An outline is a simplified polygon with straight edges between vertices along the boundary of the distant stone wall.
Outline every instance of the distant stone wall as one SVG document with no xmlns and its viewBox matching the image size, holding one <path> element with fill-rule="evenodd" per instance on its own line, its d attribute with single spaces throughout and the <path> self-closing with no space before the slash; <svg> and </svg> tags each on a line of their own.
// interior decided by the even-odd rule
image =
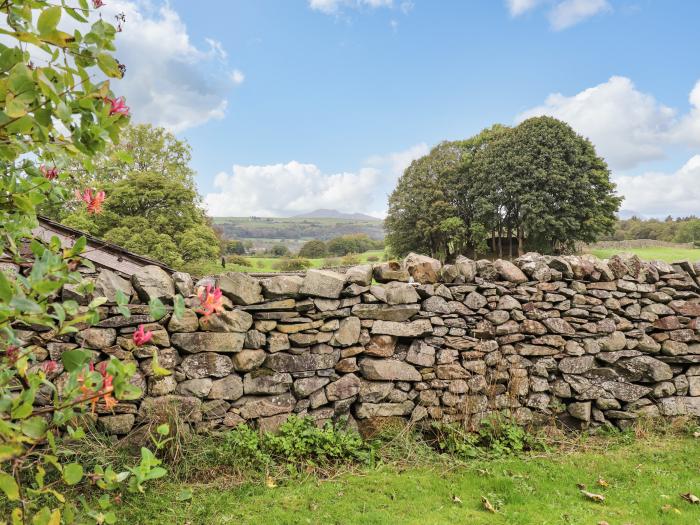
<svg viewBox="0 0 700 525">
<path fill-rule="evenodd" d="M 617 256 L 605 261 L 589 256 L 555 257 L 527 254 L 514 262 L 459 259 L 456 264 L 441 266 L 437 260 L 412 254 L 403 262 L 352 267 L 345 274 L 312 269 L 303 276 L 280 276 L 258 279 L 235 272 L 193 283 L 188 274 L 171 275 L 152 265 L 127 280 L 107 270 L 94 275 L 97 294 L 114 300 L 117 288 L 132 297 L 131 318 L 121 317 L 114 306 L 101 306 L 102 321 L 70 337 L 25 331 L 20 336 L 47 349 L 39 358 L 60 360 L 60 354 L 79 345 L 95 350 L 95 361 L 110 357 L 138 362 L 139 372 L 133 381 L 144 390 L 140 402 L 120 402 L 111 414 L 98 410 L 100 427 L 111 433 L 124 434 L 143 421 L 176 409 L 197 428 L 232 427 L 247 421 L 263 429 L 274 429 L 291 414 L 311 417 L 320 423 L 343 415 L 356 425 L 377 417 L 400 416 L 412 421 L 460 421 L 472 426 L 488 413 L 505 410 L 524 424 L 558 420 L 574 429 L 607 424 L 623 427 L 640 416 L 700 415 L 700 265 L 641 262 L 636 256 Z M 227 312 L 207 318 L 197 314 L 196 285 L 218 284 L 227 299 Z M 153 296 L 169 302 L 175 293 L 185 295 L 188 308 L 183 318 L 150 319 L 144 304 Z M 150 346 L 134 348 L 131 335 L 139 323 L 155 333 Z M 152 352 L 157 351 L 160 364 L 174 373 L 158 380 L 151 375 Z M 90 299 L 66 288 L 64 297 L 86 302 Z M 64 376 L 60 367 L 52 377 L 59 386 Z"/>
</svg>

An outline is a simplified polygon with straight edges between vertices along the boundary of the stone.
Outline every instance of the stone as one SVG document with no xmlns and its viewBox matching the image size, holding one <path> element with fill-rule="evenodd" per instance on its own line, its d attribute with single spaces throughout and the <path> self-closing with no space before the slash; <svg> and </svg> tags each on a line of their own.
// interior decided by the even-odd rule
<svg viewBox="0 0 700 525">
<path fill-rule="evenodd" d="M 372 327 L 371 334 L 376 335 L 391 335 L 399 337 L 420 337 L 428 334 L 432 332 L 432 325 L 429 320 L 421 319 L 410 322 L 396 322 L 379 320 L 375 321 Z"/>
<path fill-rule="evenodd" d="M 194 283 L 192 277 L 189 273 L 183 272 L 174 272 L 171 276 L 175 287 L 175 291 L 179 294 L 185 298 L 192 296 L 195 292 L 194 287 Z"/>
<path fill-rule="evenodd" d="M 292 384 L 292 376 L 288 373 L 275 373 L 265 369 L 249 373 L 244 376 L 243 383 L 243 390 L 246 395 L 257 394 L 280 394 L 289 391 Z"/>
<path fill-rule="evenodd" d="M 501 310 L 507 310 L 522 309 L 522 306 L 518 300 L 513 297 L 509 295 L 501 296 L 497 304 L 496 309 Z"/>
<path fill-rule="evenodd" d="M 477 269 L 475 261 L 465 257 L 459 254 L 456 259 L 454 265 L 457 269 L 462 277 L 464 278 L 464 282 L 469 283 L 474 282 L 476 275 Z"/>
<path fill-rule="evenodd" d="M 435 363 L 436 349 L 432 346 L 427 344 L 421 340 L 414 340 L 410 346 L 406 358 L 406 362 L 419 366 L 426 367 L 432 367 Z"/>
<path fill-rule="evenodd" d="M 313 376 L 313 377 L 297 379 L 293 385 L 294 394 L 299 398 L 305 398 L 322 388 L 330 382 L 330 379 L 326 377 L 321 377 Z"/>
<path fill-rule="evenodd" d="M 569 335 L 575 335 L 575 330 L 569 323 L 563 319 L 559 318 L 547 318 L 542 320 L 542 323 L 552 332 L 556 334 Z"/>
<path fill-rule="evenodd" d="M 274 353 L 285 350 L 290 348 L 289 338 L 287 334 L 276 332 L 269 332 L 267 339 L 267 349 L 270 353 Z"/>
<path fill-rule="evenodd" d="M 392 359 L 378 359 L 367 357 L 359 358 L 358 364 L 360 368 L 360 373 L 365 379 L 381 381 L 421 381 L 422 376 L 414 366 L 404 362 Z"/>
<path fill-rule="evenodd" d="M 448 314 L 452 313 L 452 309 L 444 298 L 437 296 L 432 296 L 422 302 L 422 310 L 427 312 L 441 314 Z"/>
<path fill-rule="evenodd" d="M 230 333 L 208 332 L 197 332 L 193 333 L 175 333 L 171 335 L 171 344 L 180 350 L 190 353 L 208 352 L 225 353 L 234 353 L 242 350 L 246 334 L 234 332 Z"/>
<path fill-rule="evenodd" d="M 239 372 L 247 372 L 259 367 L 260 367 L 265 360 L 267 355 L 264 350 L 256 349 L 245 349 L 233 355 L 231 359 L 234 369 Z"/>
<path fill-rule="evenodd" d="M 419 312 L 420 308 L 420 304 L 391 305 L 380 304 L 357 304 L 352 307 L 352 315 L 364 319 L 368 319 L 385 321 L 402 322 L 408 320 Z"/>
<path fill-rule="evenodd" d="M 360 337 L 361 327 L 360 319 L 356 317 L 348 317 L 341 320 L 337 331 L 335 331 L 331 340 L 330 344 L 336 346 L 351 346 L 357 343 Z"/>
<path fill-rule="evenodd" d="M 360 379 L 352 373 L 350 373 L 343 376 L 339 379 L 329 384 L 325 388 L 326 397 L 330 401 L 335 401 L 350 398 L 357 395 L 360 390 Z"/>
<path fill-rule="evenodd" d="M 97 350 L 103 350 L 115 344 L 116 340 L 116 330 L 112 328 L 88 328 L 77 333 L 75 337 L 77 342 L 85 348 Z"/>
<path fill-rule="evenodd" d="M 180 382 L 177 387 L 177 392 L 182 395 L 187 396 L 192 396 L 200 398 L 206 397 L 209 393 L 211 389 L 213 381 L 209 378 L 199 378 L 195 379 L 190 379 Z"/>
<path fill-rule="evenodd" d="M 312 269 L 307 271 L 306 275 L 301 286 L 300 291 L 302 295 L 335 299 L 339 298 L 345 284 L 345 275 L 328 270 L 320 270 Z"/>
<path fill-rule="evenodd" d="M 180 366 L 187 377 L 191 379 L 203 378 L 208 376 L 219 377 L 223 377 L 231 373 L 233 367 L 231 359 L 227 356 L 210 352 L 202 352 L 204 353 L 193 354 L 184 358 Z"/>
<path fill-rule="evenodd" d="M 356 416 L 360 419 L 379 417 L 406 416 L 412 413 L 415 406 L 413 402 L 408 400 L 401 403 L 364 403 L 360 405 L 356 412 Z"/>
<path fill-rule="evenodd" d="M 626 359 L 621 359 L 615 364 L 629 380 L 637 382 L 658 382 L 673 379 L 673 373 L 669 365 L 661 361 L 650 356 L 645 355 Z"/>
<path fill-rule="evenodd" d="M 275 299 L 298 298 L 303 281 L 303 277 L 294 275 L 280 275 L 260 280 L 263 296 L 267 299 Z"/>
<path fill-rule="evenodd" d="M 257 330 L 253 329 L 246 332 L 244 343 L 244 349 L 259 349 L 264 347 L 267 341 L 265 334 Z"/>
<path fill-rule="evenodd" d="M 245 311 L 241 310 L 236 310 L 228 311 L 223 312 L 201 317 L 199 320 L 200 329 L 204 331 L 217 332 L 245 332 L 250 329 L 253 324 L 253 319 L 252 315 Z"/>
<path fill-rule="evenodd" d="M 263 417 L 268 417 L 280 414 L 292 412 L 296 403 L 294 396 L 289 393 L 279 395 L 262 397 L 243 397 L 236 402 L 240 405 L 240 413 L 243 418 L 247 420 Z"/>
<path fill-rule="evenodd" d="M 118 292 L 122 292 L 128 301 L 135 292 L 130 282 L 111 271 L 106 268 L 101 270 L 95 281 L 93 295 L 97 297 L 106 297 L 108 302 L 112 303 L 116 302 Z"/>
<path fill-rule="evenodd" d="M 599 346 L 602 351 L 615 351 L 625 349 L 627 342 L 624 332 L 616 331 L 608 336 L 598 339 Z"/>
<path fill-rule="evenodd" d="M 194 332 L 198 330 L 199 326 L 199 321 L 197 315 L 193 310 L 188 308 L 184 310 L 182 315 L 179 319 L 173 315 L 168 322 L 168 330 L 171 332 Z"/>
<path fill-rule="evenodd" d="M 410 277 L 409 273 L 404 269 L 401 266 L 397 261 L 390 261 L 385 263 L 381 263 L 374 266 L 373 271 L 373 276 L 376 281 L 382 283 L 394 281 L 408 282 Z"/>
<path fill-rule="evenodd" d="M 514 264 L 506 260 L 499 259 L 493 262 L 495 271 L 497 271 L 500 278 L 506 281 L 518 284 L 526 282 L 528 280 L 525 274 Z"/>
<path fill-rule="evenodd" d="M 573 417 L 586 423 L 590 422 L 591 416 L 591 401 L 585 402 L 575 402 L 568 405 L 567 408 L 568 413 Z"/>
<path fill-rule="evenodd" d="M 339 359 L 339 353 L 336 352 L 327 354 L 309 354 L 307 353 L 296 355 L 283 352 L 267 355 L 264 366 L 272 370 L 283 372 L 296 372 L 327 369 L 333 369 Z"/>
<path fill-rule="evenodd" d="M 176 389 L 178 384 L 173 374 L 159 378 L 153 377 L 149 377 L 148 384 L 148 394 L 151 396 L 161 396 L 173 393 Z"/>
<path fill-rule="evenodd" d="M 131 282 L 139 297 L 144 303 L 148 303 L 151 299 L 157 299 L 165 303 L 171 303 L 175 293 L 175 287 L 173 281 L 167 272 L 158 266 L 153 265 L 149 265 L 141 268 L 134 273 L 131 278 Z"/>
<path fill-rule="evenodd" d="M 560 360 L 558 367 L 561 372 L 567 374 L 582 374 L 595 367 L 595 357 L 588 355 L 579 357 L 567 357 Z"/>
<path fill-rule="evenodd" d="M 348 269 L 345 274 L 347 283 L 354 284 L 361 286 L 368 286 L 372 283 L 373 267 L 369 263 L 364 265 L 360 265 L 354 266 Z"/>
<path fill-rule="evenodd" d="M 135 414 L 117 414 L 119 415 L 100 416 L 98 420 L 99 426 L 105 433 L 115 435 L 124 435 L 129 433 L 133 427 L 135 422 Z"/>
<path fill-rule="evenodd" d="M 243 382 L 238 375 L 233 374 L 220 379 L 213 381 L 211 388 L 207 397 L 211 399 L 220 399 L 234 401 L 243 396 L 244 391 L 243 386 Z"/>
<path fill-rule="evenodd" d="M 364 350 L 364 354 L 372 356 L 383 357 L 391 357 L 394 353 L 397 341 L 397 337 L 388 335 L 373 335 Z"/>
<path fill-rule="evenodd" d="M 252 305 L 263 301 L 262 290 L 261 284 L 258 280 L 243 273 L 237 272 L 228 272 L 217 276 L 216 283 L 224 295 L 230 299 L 236 304 L 243 305 Z"/>
<path fill-rule="evenodd" d="M 375 288 L 379 288 L 383 289 L 383 301 L 391 305 L 409 304 L 418 302 L 420 299 L 415 287 L 408 283 L 396 282 L 392 282 L 382 286 L 374 286 L 369 289 L 374 294 Z"/>
</svg>

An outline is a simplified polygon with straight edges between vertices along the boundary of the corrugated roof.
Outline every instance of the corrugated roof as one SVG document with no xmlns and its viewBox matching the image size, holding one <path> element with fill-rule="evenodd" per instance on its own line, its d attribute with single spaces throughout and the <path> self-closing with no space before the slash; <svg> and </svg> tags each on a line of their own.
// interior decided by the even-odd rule
<svg viewBox="0 0 700 525">
<path fill-rule="evenodd" d="M 174 269 L 158 261 L 131 252 L 122 247 L 103 240 L 84 232 L 65 225 L 43 216 L 38 216 L 39 225 L 33 232 L 34 236 L 46 242 L 50 241 L 51 237 L 58 236 L 64 249 L 72 247 L 78 237 L 85 236 L 87 241 L 87 246 L 81 256 L 91 261 L 97 266 L 110 269 L 130 276 L 144 266 L 153 265 L 158 266 L 170 273 L 176 272 Z"/>
</svg>

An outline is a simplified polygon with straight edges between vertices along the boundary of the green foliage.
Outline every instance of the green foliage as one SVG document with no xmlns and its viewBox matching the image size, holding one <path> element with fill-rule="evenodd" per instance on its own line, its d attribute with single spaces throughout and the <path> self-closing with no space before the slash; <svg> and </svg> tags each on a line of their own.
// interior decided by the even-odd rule
<svg viewBox="0 0 700 525">
<path fill-rule="evenodd" d="M 487 456 L 492 457 L 499 457 L 542 448 L 542 442 L 528 432 L 514 421 L 504 416 L 492 416 L 481 421 L 480 428 L 475 433 L 455 424 L 434 423 L 431 428 L 435 444 L 438 450 L 452 454 L 463 459 L 467 459 Z"/>
<path fill-rule="evenodd" d="M 384 245 L 383 241 L 378 241 L 371 239 L 367 234 L 352 234 L 336 237 L 331 239 L 326 243 L 327 251 L 330 255 L 341 256 L 353 253 L 363 253 L 370 250 L 379 249 L 383 249 Z"/>
<path fill-rule="evenodd" d="M 227 263 L 228 264 L 232 264 L 247 267 L 253 267 L 250 261 L 248 258 L 237 255 L 232 255 L 225 258 Z"/>
<path fill-rule="evenodd" d="M 238 240 L 230 240 L 225 242 L 225 246 L 224 253 L 227 255 L 243 255 L 247 252 L 243 242 Z"/>
<path fill-rule="evenodd" d="M 277 243 L 267 250 L 267 252 L 270 256 L 277 257 L 284 257 L 288 256 L 290 252 L 287 246 L 283 245 L 285 244 Z"/>
<path fill-rule="evenodd" d="M 320 240 L 312 240 L 305 243 L 301 248 L 299 252 L 299 257 L 310 258 L 322 258 L 326 256 L 327 252 L 326 244 Z"/>
<path fill-rule="evenodd" d="M 309 268 L 313 264 L 309 260 L 301 257 L 291 258 L 286 258 L 286 257 L 274 263 L 274 268 L 279 271 L 285 272 L 286 271 L 301 271 Z"/>
<path fill-rule="evenodd" d="M 344 429 L 343 423 L 328 423 L 319 428 L 312 419 L 292 416 L 280 426 L 276 433 L 261 433 L 245 425 L 240 425 L 231 431 L 222 435 L 222 440 L 208 451 L 209 460 L 216 464 L 243 466 L 263 470 L 273 465 L 288 465 L 292 466 L 311 465 L 324 465 L 341 462 L 358 462 L 367 463 L 372 456 L 372 445 L 364 441 L 356 432 Z"/>
<path fill-rule="evenodd" d="M 344 266 L 348 266 L 357 265 L 361 262 L 359 256 L 356 254 L 351 253 L 346 255 L 341 258 L 341 264 Z"/>
<path fill-rule="evenodd" d="M 495 126 L 465 141 L 441 143 L 425 156 L 413 162 L 403 174 L 389 200 L 389 209 L 386 221 L 387 241 L 395 255 L 402 256 L 411 251 L 427 253 L 442 259 L 450 259 L 463 252 L 477 257 L 487 249 L 487 242 L 491 241 L 491 251 L 503 255 L 503 239 L 507 240 L 508 251 L 512 256 L 513 242 L 517 242 L 519 251 L 534 249 L 547 252 L 571 250 L 576 241 L 590 242 L 612 230 L 621 199 L 615 195 L 608 168 L 588 140 L 576 134 L 567 124 L 550 117 L 538 117 L 525 120 L 514 128 Z"/>
</svg>

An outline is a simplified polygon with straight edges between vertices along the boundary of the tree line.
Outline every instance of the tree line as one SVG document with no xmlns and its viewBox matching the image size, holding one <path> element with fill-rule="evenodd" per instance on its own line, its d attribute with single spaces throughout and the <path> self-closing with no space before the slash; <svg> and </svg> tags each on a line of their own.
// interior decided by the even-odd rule
<svg viewBox="0 0 700 525">
<path fill-rule="evenodd" d="M 664 219 L 645 219 L 634 216 L 628 219 L 617 221 L 612 233 L 601 238 L 601 240 L 613 240 L 618 241 L 640 239 L 649 239 L 669 242 L 688 243 L 695 243 L 700 245 L 700 219 L 696 216 L 674 218 L 669 216 Z"/>
<path fill-rule="evenodd" d="M 613 230 L 621 199 L 615 192 L 608 167 L 589 140 L 575 133 L 568 124 L 550 117 L 534 117 L 512 127 L 495 125 L 466 140 L 440 143 L 425 156 L 412 162 L 402 175 L 389 199 L 388 215 L 385 221 L 387 242 L 393 254 L 400 256 L 414 250 L 448 261 L 460 253 L 476 256 L 490 252 L 499 256 L 520 254 L 530 249 L 548 253 L 572 250 L 577 241 L 590 242 Z"/>
</svg>

